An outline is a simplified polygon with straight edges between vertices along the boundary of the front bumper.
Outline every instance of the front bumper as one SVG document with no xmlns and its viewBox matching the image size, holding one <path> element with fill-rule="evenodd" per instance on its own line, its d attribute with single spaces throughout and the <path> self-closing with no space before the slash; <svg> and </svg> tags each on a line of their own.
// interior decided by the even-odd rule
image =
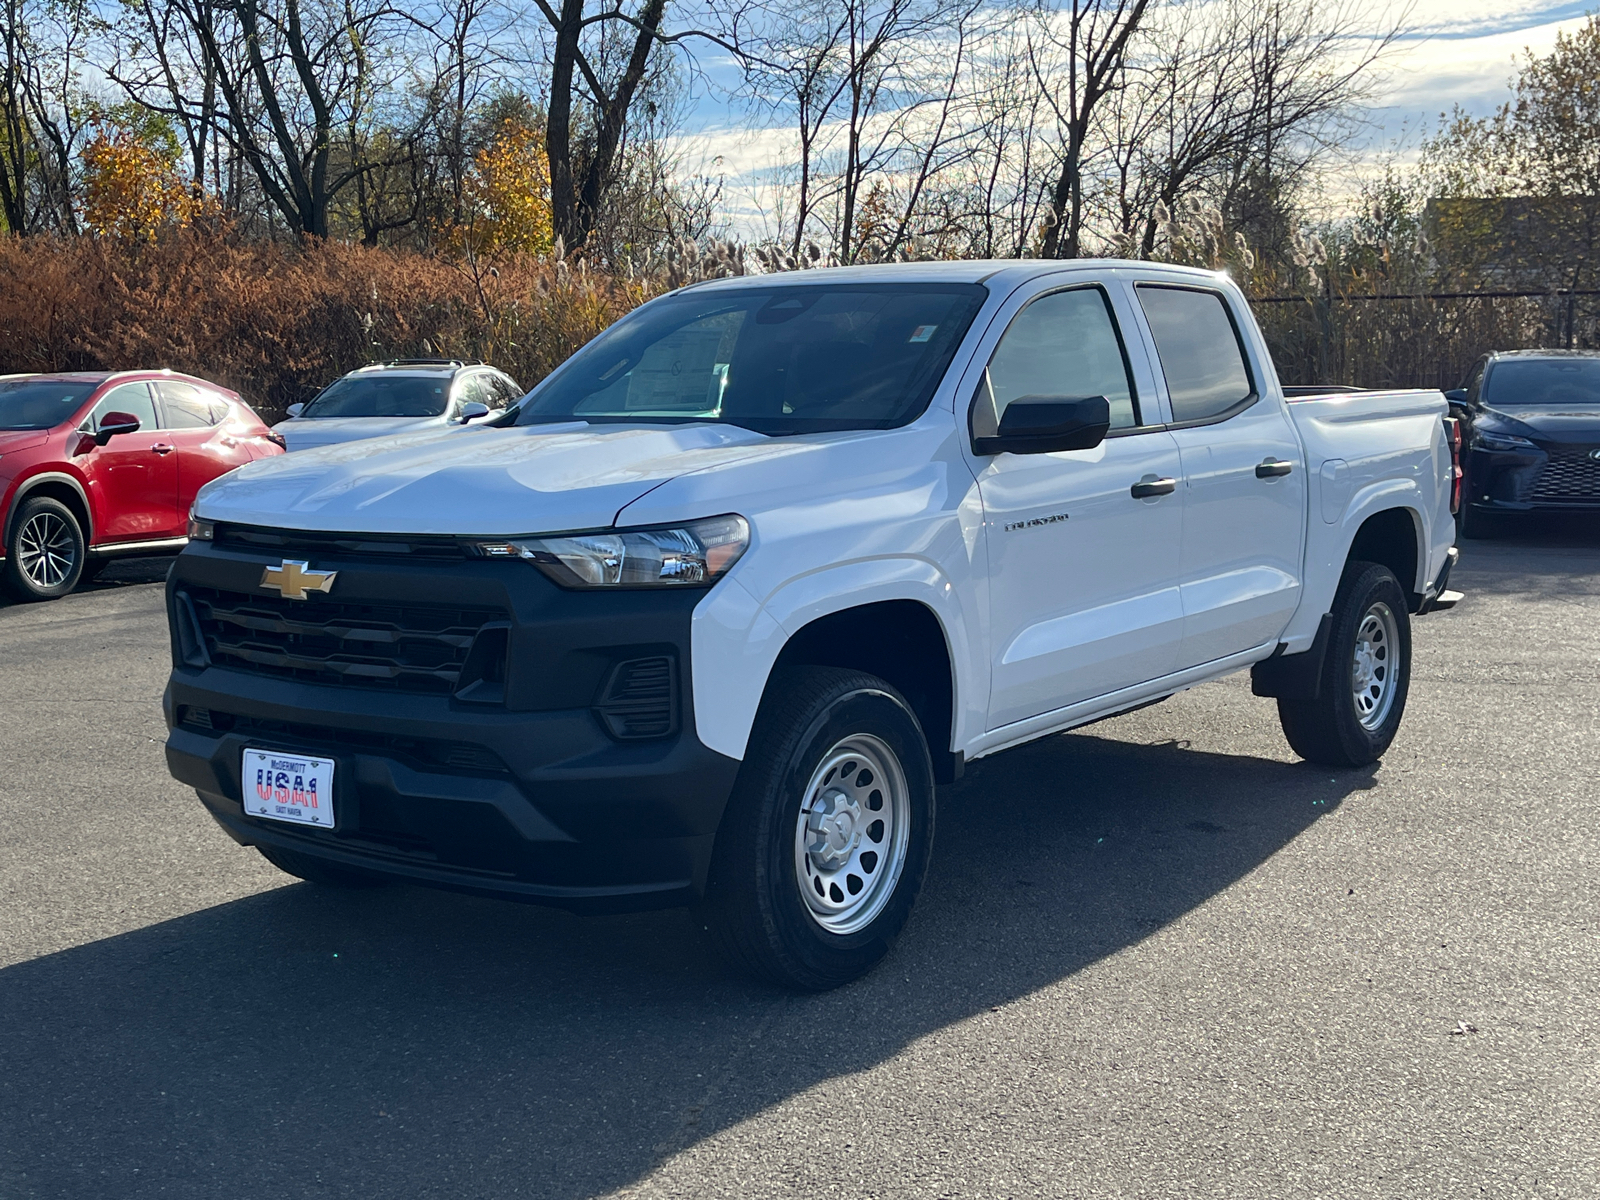
<svg viewBox="0 0 1600 1200">
<path fill-rule="evenodd" d="M 1473 446 L 1466 460 L 1462 502 L 1484 513 L 1575 512 L 1600 510 L 1600 460 L 1594 457 L 1600 446 L 1584 443 L 1549 443 L 1526 449 L 1493 451 Z"/>
<path fill-rule="evenodd" d="M 629 909 L 683 904 L 702 891 L 716 830 L 740 764 L 705 747 L 695 735 L 689 680 L 689 617 L 702 593 L 624 592 L 613 595 L 565 592 L 520 562 L 391 562 L 331 553 L 315 556 L 314 569 L 339 573 L 329 602 L 287 606 L 258 586 L 264 569 L 279 558 L 197 543 L 180 555 L 168 584 L 169 616 L 174 624 L 174 668 L 165 699 L 168 765 L 174 777 L 194 788 L 212 815 L 239 843 L 272 845 L 427 885 L 579 909 Z M 402 611 L 408 617 L 442 600 L 504 615 L 488 625 L 506 656 L 500 679 L 452 694 L 416 694 L 318 670 L 314 635 L 276 630 L 270 613 L 283 612 L 292 631 L 330 611 L 344 624 Z M 315 754 L 333 759 L 335 828 L 322 829 L 248 817 L 241 802 L 242 752 L 248 748 Z M 671 663 L 671 720 L 631 727 L 600 706 L 618 663 L 642 661 Z M 256 621 L 258 639 L 227 648 L 227 626 L 204 615 L 225 610 L 218 596 L 260 595 L 262 607 L 227 619 Z"/>
</svg>

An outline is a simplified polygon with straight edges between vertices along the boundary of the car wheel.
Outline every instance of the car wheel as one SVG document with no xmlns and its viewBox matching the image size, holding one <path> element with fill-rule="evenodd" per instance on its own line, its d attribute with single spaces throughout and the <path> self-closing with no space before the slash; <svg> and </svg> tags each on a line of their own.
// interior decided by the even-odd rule
<svg viewBox="0 0 1600 1200">
<path fill-rule="evenodd" d="M 389 881 L 380 875 L 327 862 L 313 856 L 279 847 L 257 846 L 256 848 L 265 859 L 281 870 L 308 882 L 323 886 L 347 888 L 365 888 L 385 885 Z"/>
<path fill-rule="evenodd" d="M 845 669 L 806 667 L 775 672 L 753 728 L 747 753 L 719 832 L 701 916 L 729 956 L 752 973 L 783 986 L 804 991 L 825 991 L 860 977 L 882 959 L 905 924 L 925 874 L 932 845 L 935 805 L 932 765 L 923 731 L 905 699 L 882 679 Z"/>
<path fill-rule="evenodd" d="M 79 582 L 85 562 L 85 541 L 77 519 L 63 503 L 50 497 L 36 497 L 24 501 L 15 519 L 6 549 L 7 554 L 0 580 L 15 599 L 26 601 L 52 600 L 67 595 Z"/>
<path fill-rule="evenodd" d="M 1398 731 L 1408 695 L 1411 654 L 1411 638 L 1406 597 L 1393 573 L 1383 565 L 1354 561 L 1347 566 L 1334 602 L 1330 633 L 1317 699 L 1278 699 L 1280 721 L 1290 746 L 1304 759 L 1327 766 L 1352 767 L 1374 763 L 1388 748 Z"/>
</svg>

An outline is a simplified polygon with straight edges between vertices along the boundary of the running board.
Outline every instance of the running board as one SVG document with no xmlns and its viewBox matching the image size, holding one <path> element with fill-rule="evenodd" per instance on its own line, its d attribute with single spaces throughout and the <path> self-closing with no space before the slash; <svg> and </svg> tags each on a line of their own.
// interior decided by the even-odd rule
<svg viewBox="0 0 1600 1200">
<path fill-rule="evenodd" d="M 157 554 L 184 548 L 190 539 L 183 537 L 124 543 L 119 543 L 91 546 L 88 552 L 93 556 L 106 558 L 147 554 Z"/>
</svg>

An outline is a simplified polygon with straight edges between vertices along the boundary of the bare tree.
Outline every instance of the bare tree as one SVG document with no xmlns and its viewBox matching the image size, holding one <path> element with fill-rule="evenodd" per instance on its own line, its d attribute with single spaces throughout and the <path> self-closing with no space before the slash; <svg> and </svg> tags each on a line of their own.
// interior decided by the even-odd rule
<svg viewBox="0 0 1600 1200">
<path fill-rule="evenodd" d="M 1049 201 L 1050 221 L 1041 250 L 1043 257 L 1078 257 L 1082 248 L 1087 202 L 1086 172 L 1091 156 L 1091 139 L 1099 106 L 1120 84 L 1129 43 L 1144 21 L 1150 0 L 1069 0 L 1062 10 L 1039 8 L 1029 55 L 1036 78 L 1055 116 L 1061 141 L 1059 168 Z"/>
</svg>

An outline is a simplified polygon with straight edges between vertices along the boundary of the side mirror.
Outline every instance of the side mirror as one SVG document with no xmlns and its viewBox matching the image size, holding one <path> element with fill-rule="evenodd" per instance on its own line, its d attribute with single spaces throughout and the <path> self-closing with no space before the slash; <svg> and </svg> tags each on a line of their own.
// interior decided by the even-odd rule
<svg viewBox="0 0 1600 1200">
<path fill-rule="evenodd" d="M 104 447 L 113 436 L 137 432 L 141 426 L 139 419 L 131 414 L 120 412 L 107 412 L 101 419 L 94 434 L 94 439 L 97 445 Z"/>
<path fill-rule="evenodd" d="M 491 412 L 489 406 L 481 402 L 468 402 L 462 406 L 460 420 L 462 424 L 487 415 Z"/>
<path fill-rule="evenodd" d="M 974 438 L 973 449 L 979 455 L 992 455 L 1000 453 L 1033 454 L 1089 449 L 1099 445 L 1110 428 L 1109 400 L 1104 396 L 1077 397 L 1028 395 L 1014 400 L 1003 412 L 996 436 Z"/>
<path fill-rule="evenodd" d="M 298 418 L 305 408 L 305 404 L 297 402 L 289 405 L 285 410 L 288 418 Z"/>
<path fill-rule="evenodd" d="M 1464 388 L 1444 389 L 1443 394 L 1447 400 L 1453 403 L 1466 403 L 1468 398 L 1468 390 Z"/>
</svg>

